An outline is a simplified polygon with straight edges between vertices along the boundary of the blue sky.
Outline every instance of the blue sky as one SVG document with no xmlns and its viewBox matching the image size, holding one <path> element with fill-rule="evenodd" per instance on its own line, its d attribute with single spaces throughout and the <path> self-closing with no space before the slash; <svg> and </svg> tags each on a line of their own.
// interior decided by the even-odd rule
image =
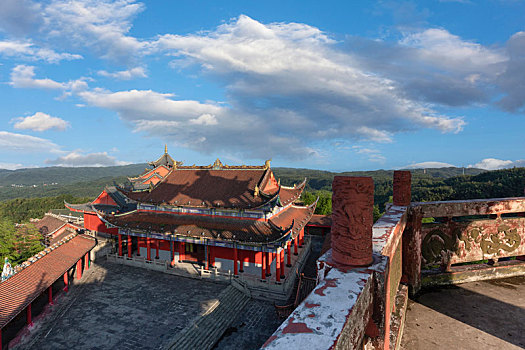
<svg viewBox="0 0 525 350">
<path fill-rule="evenodd" d="M 166 142 L 173 157 L 187 164 L 211 164 L 217 157 L 228 164 L 259 164 L 271 157 L 273 166 L 303 167 L 338 171 L 450 165 L 491 169 L 525 165 L 525 127 L 525 3 L 521 1 L 429 1 L 409 2 L 379 1 L 172 1 L 46 0 L 4 0 L 0 2 L 0 156 L 0 169 L 40 166 L 101 166 L 143 162 L 158 158 Z"/>
</svg>

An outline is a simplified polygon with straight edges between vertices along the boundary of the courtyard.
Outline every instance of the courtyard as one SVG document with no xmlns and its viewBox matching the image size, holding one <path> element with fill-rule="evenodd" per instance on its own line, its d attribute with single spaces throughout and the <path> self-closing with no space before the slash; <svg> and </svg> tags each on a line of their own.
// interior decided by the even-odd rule
<svg viewBox="0 0 525 350">
<path fill-rule="evenodd" d="M 175 335 L 199 316 L 203 314 L 217 301 L 217 297 L 227 285 L 211 283 L 107 262 L 103 262 L 92 266 L 80 281 L 67 293 L 62 293 L 56 298 L 55 303 L 40 319 L 36 319 L 33 327 L 29 332 L 25 332 L 14 348 L 21 349 L 31 348 L 38 349 L 128 349 L 132 348 L 149 349 L 160 349 Z"/>
</svg>

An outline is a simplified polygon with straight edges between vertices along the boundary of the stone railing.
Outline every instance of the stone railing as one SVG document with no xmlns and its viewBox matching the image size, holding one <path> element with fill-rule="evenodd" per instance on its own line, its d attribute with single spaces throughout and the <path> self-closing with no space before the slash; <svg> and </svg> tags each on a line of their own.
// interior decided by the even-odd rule
<svg viewBox="0 0 525 350">
<path fill-rule="evenodd" d="M 417 291 L 423 280 L 424 284 L 446 284 L 464 282 L 472 280 L 490 278 L 494 271 L 486 271 L 482 265 L 487 262 L 492 266 L 496 267 L 501 260 L 514 259 L 505 263 L 506 266 L 519 264 L 525 255 L 525 197 L 515 198 L 430 202 L 412 203 L 410 209 L 410 226 L 415 228 L 413 237 L 414 247 L 418 254 L 411 257 L 414 278 L 410 281 Z M 522 266 L 516 268 L 508 269 L 509 276 L 524 273 Z M 460 264 L 476 262 L 481 263 L 478 269 L 471 265 L 467 268 L 462 268 Z M 421 219 L 431 217 L 436 221 L 432 223 L 421 224 Z"/>
<path fill-rule="evenodd" d="M 406 287 L 399 285 L 403 275 L 402 258 L 404 249 L 402 237 L 407 225 L 408 209 L 410 202 L 410 172 L 396 172 L 394 176 L 394 205 L 389 207 L 384 215 L 372 227 L 373 182 L 367 178 L 358 178 L 334 179 L 332 239 L 332 249 L 328 250 L 318 261 L 318 285 L 313 291 L 293 312 L 265 344 L 265 348 L 285 349 L 290 348 L 341 349 L 359 349 L 365 344 L 368 349 L 389 349 L 391 345 L 395 347 L 399 342 L 400 321 L 394 318 L 393 309 L 403 309 L 403 305 L 395 305 L 396 296 L 402 295 L 406 303 Z M 337 183 L 343 183 L 346 188 L 338 188 Z"/>
</svg>

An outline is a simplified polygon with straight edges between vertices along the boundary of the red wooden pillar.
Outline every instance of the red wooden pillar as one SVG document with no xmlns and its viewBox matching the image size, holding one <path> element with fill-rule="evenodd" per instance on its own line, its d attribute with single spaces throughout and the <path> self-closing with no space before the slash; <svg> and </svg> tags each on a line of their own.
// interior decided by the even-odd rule
<svg viewBox="0 0 525 350">
<path fill-rule="evenodd" d="M 284 257 L 285 251 L 284 253 L 284 248 L 283 248 L 280 253 L 280 261 L 281 273 L 280 277 L 284 279 L 285 277 L 284 261 Z"/>
<path fill-rule="evenodd" d="M 210 261 L 210 265 L 213 269 L 215 266 L 215 250 L 214 246 L 209 246 L 209 253 Z"/>
<path fill-rule="evenodd" d="M 237 276 L 238 274 L 238 256 L 237 249 L 238 248 L 234 247 L 234 255 L 233 259 L 234 267 L 234 275 Z"/>
<path fill-rule="evenodd" d="M 175 242 L 173 241 L 170 242 L 171 244 L 170 248 L 171 252 L 171 265 L 172 267 L 175 266 L 176 263 L 175 258 Z"/>
<path fill-rule="evenodd" d="M 48 287 L 48 304 L 51 304 L 52 306 L 53 302 L 52 289 L 52 285 Z"/>
<path fill-rule="evenodd" d="M 64 284 L 65 285 L 63 290 L 66 292 L 68 292 L 68 283 L 69 285 L 68 271 L 66 271 L 63 276 Z"/>
<path fill-rule="evenodd" d="M 363 177 L 335 176 L 332 185 L 333 190 L 332 203 L 333 212 L 332 215 L 332 239 L 331 243 L 332 255 L 334 262 L 345 265 L 365 266 L 371 264 L 373 260 L 372 255 L 372 235 L 374 194 L 374 183 L 372 177 Z"/>
<path fill-rule="evenodd" d="M 267 276 L 271 276 L 271 268 L 272 258 L 272 254 L 273 253 L 269 252 L 266 254 L 268 255 L 267 258 L 266 275 Z"/>
<path fill-rule="evenodd" d="M 118 234 L 118 254 L 119 256 L 123 256 L 122 249 L 122 235 L 120 234 Z"/>
<path fill-rule="evenodd" d="M 89 253 L 86 253 L 84 259 L 84 269 L 86 272 L 89 268 Z"/>
<path fill-rule="evenodd" d="M 184 242 L 179 242 L 179 262 L 183 262 L 183 261 L 185 257 L 185 246 Z"/>
<path fill-rule="evenodd" d="M 140 249 L 141 237 L 137 237 L 137 257 L 140 257 Z"/>
<path fill-rule="evenodd" d="M 265 252 L 261 252 L 262 256 L 262 260 L 261 275 L 261 279 L 264 280 L 266 279 L 266 254 Z"/>
<path fill-rule="evenodd" d="M 159 259 L 159 248 L 161 240 L 157 239 L 155 240 L 156 246 L 156 255 L 155 259 Z"/>
<path fill-rule="evenodd" d="M 77 261 L 76 268 L 77 276 L 77 280 L 80 280 L 82 277 L 82 259 L 81 259 Z"/>
<path fill-rule="evenodd" d="M 127 238 L 127 254 L 128 258 L 131 258 L 132 256 L 132 242 L 131 235 L 128 235 Z"/>
<path fill-rule="evenodd" d="M 147 256 L 147 260 L 150 261 L 151 261 L 151 251 L 150 238 L 148 237 L 146 237 Z"/>
<path fill-rule="evenodd" d="M 301 247 L 301 249 L 304 243 L 304 227 L 299 233 L 298 237 L 299 241 L 299 247 Z"/>
<path fill-rule="evenodd" d="M 291 267 L 292 266 L 291 263 L 291 241 L 288 241 L 287 244 L 287 267 Z"/>
<path fill-rule="evenodd" d="M 32 320 L 32 316 L 31 305 L 32 307 L 31 303 L 27 306 L 26 311 L 26 323 L 28 326 L 32 326 L 33 325 Z"/>
<path fill-rule="evenodd" d="M 209 246 L 207 245 L 205 245 L 205 269 L 208 270 L 209 270 L 210 263 L 210 259 Z"/>
<path fill-rule="evenodd" d="M 280 282 L 281 278 L 281 261 L 280 257 L 281 255 L 279 251 L 276 256 L 276 282 Z"/>
<path fill-rule="evenodd" d="M 242 249 L 238 252 L 239 256 L 239 261 L 240 265 L 239 272 L 242 273 L 244 272 L 244 254 Z"/>
<path fill-rule="evenodd" d="M 294 240 L 294 255 L 298 255 L 298 238 L 297 236 Z"/>
</svg>

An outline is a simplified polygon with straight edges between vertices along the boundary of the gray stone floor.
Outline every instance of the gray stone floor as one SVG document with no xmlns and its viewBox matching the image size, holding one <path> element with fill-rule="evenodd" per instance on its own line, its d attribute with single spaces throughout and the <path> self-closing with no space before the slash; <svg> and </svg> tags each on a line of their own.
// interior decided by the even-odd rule
<svg viewBox="0 0 525 350">
<path fill-rule="evenodd" d="M 226 286 L 117 264 L 103 263 L 92 267 L 77 285 L 72 287 L 69 293 L 58 298 L 50 313 L 36 323 L 34 328 L 30 333 L 16 348 L 24 349 L 158 349 L 176 333 L 181 330 L 198 316 L 203 313 L 216 301 L 216 297 Z"/>
<path fill-rule="evenodd" d="M 525 276 L 504 279 L 480 282 L 467 283 L 456 286 L 433 290 L 422 294 L 415 301 L 409 300 L 404 332 L 400 348 L 407 350 L 432 349 L 470 349 L 474 350 L 489 349 L 525 349 Z"/>
</svg>

